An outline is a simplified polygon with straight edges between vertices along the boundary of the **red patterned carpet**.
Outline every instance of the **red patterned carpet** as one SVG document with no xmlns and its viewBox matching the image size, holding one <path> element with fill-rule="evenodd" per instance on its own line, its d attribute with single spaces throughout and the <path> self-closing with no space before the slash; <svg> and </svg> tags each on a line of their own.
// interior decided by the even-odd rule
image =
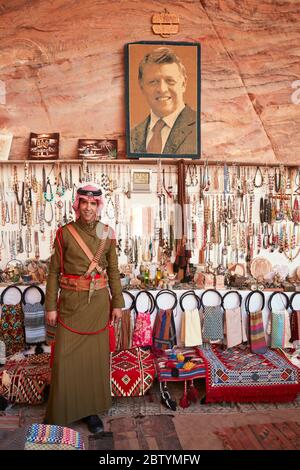
<svg viewBox="0 0 300 470">
<path fill-rule="evenodd" d="M 282 354 L 275 350 L 269 349 L 265 354 L 252 354 L 248 346 L 247 348 L 241 346 L 224 350 L 220 345 L 211 345 L 207 347 L 199 349 L 199 353 L 205 362 L 207 374 L 206 381 L 206 403 L 221 402 L 225 401 L 234 402 L 269 402 L 273 403 L 290 402 L 296 399 L 297 395 L 300 391 L 300 369 L 295 366 Z"/>
<path fill-rule="evenodd" d="M 292 421 L 287 421 L 283 422 L 260 424 L 249 424 L 245 426 L 224 428 L 215 432 L 216 435 L 221 438 L 225 449 L 230 450 L 300 450 L 300 422 Z"/>
</svg>

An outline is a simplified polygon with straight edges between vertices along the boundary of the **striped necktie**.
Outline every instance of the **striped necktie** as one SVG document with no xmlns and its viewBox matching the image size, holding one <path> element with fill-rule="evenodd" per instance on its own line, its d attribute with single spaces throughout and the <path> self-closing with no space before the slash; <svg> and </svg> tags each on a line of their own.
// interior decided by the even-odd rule
<svg viewBox="0 0 300 470">
<path fill-rule="evenodd" d="M 147 152 L 150 153 L 161 153 L 162 151 L 162 142 L 161 131 L 166 124 L 165 123 L 162 119 L 159 119 L 156 123 L 153 128 L 153 134 L 148 144 L 147 148 Z"/>
</svg>

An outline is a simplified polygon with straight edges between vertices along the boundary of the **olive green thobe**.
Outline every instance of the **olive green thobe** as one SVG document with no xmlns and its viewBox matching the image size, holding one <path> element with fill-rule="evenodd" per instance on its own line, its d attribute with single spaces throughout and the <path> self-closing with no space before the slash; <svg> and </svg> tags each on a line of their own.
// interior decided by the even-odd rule
<svg viewBox="0 0 300 470">
<path fill-rule="evenodd" d="M 64 425 L 90 415 L 95 415 L 111 407 L 111 394 L 109 368 L 109 338 L 107 329 L 96 335 L 80 335 L 70 331 L 58 324 L 56 336 L 54 359 L 46 419 L 49 424 Z M 64 289 L 61 290 L 59 308 L 61 319 L 66 325 L 78 331 L 87 332 L 93 332 L 105 327 L 109 318 L 110 297 L 107 287 L 94 292 L 88 304 L 88 291 L 77 292 Z M 99 264 L 106 269 L 111 295 L 111 308 L 124 307 L 117 257 L 115 247 L 115 241 L 108 238 L 105 245 L 105 249 Z M 82 275 L 86 272 L 90 263 L 86 255 L 65 226 L 62 230 L 63 236 L 63 247 L 64 269 L 65 274 Z M 47 281 L 45 307 L 46 311 L 57 310 L 57 296 L 59 288 L 60 256 L 57 241 L 55 241 L 55 250 L 51 258 Z M 90 226 L 79 221 L 72 223 L 94 255 L 100 242 L 96 232 L 97 227 L 95 223 Z M 99 222 L 101 228 L 104 225 Z"/>
</svg>

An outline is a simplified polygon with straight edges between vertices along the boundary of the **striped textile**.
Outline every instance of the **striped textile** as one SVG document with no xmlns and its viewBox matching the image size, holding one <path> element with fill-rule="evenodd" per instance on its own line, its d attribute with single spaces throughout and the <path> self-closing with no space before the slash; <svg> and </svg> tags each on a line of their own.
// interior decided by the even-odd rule
<svg viewBox="0 0 300 470">
<path fill-rule="evenodd" d="M 7 415 L 3 414 L 3 416 L 0 412 L 0 430 L 6 430 L 13 431 L 20 427 L 21 427 L 21 416 L 19 415 Z"/>
<path fill-rule="evenodd" d="M 44 306 L 38 302 L 33 304 L 28 303 L 23 306 L 24 317 L 25 335 L 25 339 L 26 343 L 30 344 L 34 344 L 46 341 L 45 340 L 46 335 L 45 322 L 45 313 Z"/>
<path fill-rule="evenodd" d="M 267 347 L 265 337 L 263 321 L 262 316 L 262 311 L 258 310 L 260 311 L 254 312 L 249 312 L 249 339 L 251 352 L 258 354 L 267 352 Z"/>
<path fill-rule="evenodd" d="M 186 380 L 192 380 L 198 378 L 206 378 L 206 367 L 203 358 L 200 356 L 197 348 L 175 348 L 171 350 L 166 350 L 161 353 L 155 357 L 155 361 L 157 370 L 158 380 L 160 382 L 168 382 L 166 381 L 176 382 Z M 186 370 L 182 366 L 177 368 L 177 366 L 180 366 L 178 359 L 174 360 L 173 357 L 175 353 L 176 356 L 179 354 L 189 358 L 189 362 L 191 362 L 195 365 L 192 369 Z M 175 366 L 178 370 L 178 375 L 172 374 L 172 370 Z M 174 365 L 170 367 L 169 363 L 171 360 Z"/>
<path fill-rule="evenodd" d="M 85 450 L 84 443 L 80 433 L 69 428 L 55 425 L 36 424 L 32 424 L 27 431 L 25 445 L 25 450 Z"/>
<path fill-rule="evenodd" d="M 121 318 L 117 324 L 115 329 L 116 343 L 116 351 L 119 351 L 129 349 L 132 347 L 132 330 L 131 313 L 131 309 L 123 309 Z"/>
<path fill-rule="evenodd" d="M 175 345 L 177 341 L 176 336 L 176 332 L 174 319 L 173 310 L 169 309 L 165 310 L 159 309 L 156 316 L 153 328 L 153 345 L 155 349 L 160 349 L 164 350 L 167 349 L 171 349 Z"/>
</svg>

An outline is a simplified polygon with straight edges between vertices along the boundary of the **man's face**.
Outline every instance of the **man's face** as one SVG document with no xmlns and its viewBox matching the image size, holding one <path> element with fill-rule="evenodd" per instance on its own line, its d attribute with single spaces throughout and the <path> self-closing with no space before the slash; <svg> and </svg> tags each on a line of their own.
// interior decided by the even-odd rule
<svg viewBox="0 0 300 470">
<path fill-rule="evenodd" d="M 96 219 L 97 211 L 97 205 L 96 201 L 88 200 L 87 200 L 80 198 L 80 202 L 79 207 L 80 217 L 83 222 L 88 223 L 92 222 Z"/>
<path fill-rule="evenodd" d="M 186 87 L 186 82 L 176 62 L 171 64 L 146 64 L 144 67 L 142 80 L 140 84 L 142 90 L 151 108 L 156 115 L 160 117 L 164 117 L 174 112 L 178 107 L 184 103 L 183 97 Z"/>
</svg>

